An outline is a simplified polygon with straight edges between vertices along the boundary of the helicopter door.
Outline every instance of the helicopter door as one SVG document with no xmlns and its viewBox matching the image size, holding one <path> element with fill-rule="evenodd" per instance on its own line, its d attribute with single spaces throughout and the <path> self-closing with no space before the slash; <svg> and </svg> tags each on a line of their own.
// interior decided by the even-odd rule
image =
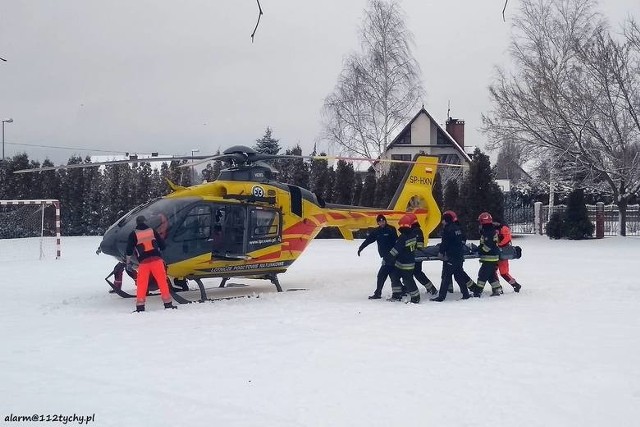
<svg viewBox="0 0 640 427">
<path fill-rule="evenodd" d="M 259 207 L 252 207 L 249 211 L 250 215 L 249 222 L 248 252 L 251 252 L 268 247 L 273 247 L 277 245 L 276 249 L 279 251 L 282 240 L 281 236 L 282 230 L 282 220 L 280 211 L 274 209 Z"/>
<path fill-rule="evenodd" d="M 218 207 L 215 211 L 213 218 L 213 224 L 212 233 L 210 241 L 211 244 L 210 249 L 213 257 L 232 258 L 246 258 L 246 251 L 247 207 L 238 205 L 228 205 Z"/>
</svg>

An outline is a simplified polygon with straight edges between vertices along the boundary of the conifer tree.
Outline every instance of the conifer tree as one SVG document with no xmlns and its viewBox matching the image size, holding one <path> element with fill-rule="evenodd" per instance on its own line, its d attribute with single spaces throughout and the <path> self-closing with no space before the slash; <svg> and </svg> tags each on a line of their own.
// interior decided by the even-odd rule
<svg viewBox="0 0 640 427">
<path fill-rule="evenodd" d="M 61 186 L 60 179 L 60 172 L 55 170 L 39 172 L 35 174 L 35 179 L 41 182 L 40 188 L 41 192 L 38 198 L 47 199 L 60 199 Z M 42 164 L 42 167 L 51 167 L 55 165 L 48 159 L 45 159 Z"/>
<path fill-rule="evenodd" d="M 33 174 L 15 174 L 13 171 L 30 168 L 28 156 L 26 153 L 21 153 L 13 156 L 11 160 L 7 161 L 6 159 L 2 162 L 7 165 L 5 178 L 6 182 L 3 189 L 3 198 L 8 199 L 31 199 L 31 193 L 32 181 L 34 177 Z"/>
<path fill-rule="evenodd" d="M 165 180 L 161 175 L 159 168 L 154 168 L 152 172 L 151 181 L 151 188 L 149 194 L 149 198 L 154 199 L 160 197 L 167 194 L 168 192 L 167 188 L 168 186 Z M 167 165 L 164 162 L 163 165 Z M 160 170 L 162 168 L 162 164 L 161 166 Z"/>
<path fill-rule="evenodd" d="M 387 173 L 381 176 L 376 191 L 377 189 L 376 199 L 378 207 L 387 207 L 392 199 L 404 176 L 408 168 L 408 164 L 397 163 L 393 163 Z"/>
<path fill-rule="evenodd" d="M 187 162 L 185 161 L 177 161 L 173 160 L 175 161 L 171 161 L 168 167 L 168 173 L 167 178 L 175 184 L 183 186 L 190 186 L 191 182 L 189 170 L 188 168 L 182 168 L 178 166 Z"/>
<path fill-rule="evenodd" d="M 288 173 L 290 183 L 306 189 L 309 189 L 309 165 L 301 158 L 299 159 L 284 159 Z M 286 155 L 295 155 L 302 156 L 302 150 L 299 144 L 298 144 L 290 150 L 286 150 Z"/>
<path fill-rule="evenodd" d="M 356 172 L 355 175 L 355 184 L 353 194 L 353 199 L 351 203 L 355 205 L 358 205 L 360 201 L 362 193 L 363 187 L 362 175 Z"/>
<path fill-rule="evenodd" d="M 326 201 L 325 196 L 329 187 L 329 180 L 328 161 L 325 159 L 313 159 L 311 163 L 309 185 L 309 189 L 319 197 Z M 321 153 L 321 156 L 325 156 L 325 153 Z"/>
<path fill-rule="evenodd" d="M 135 199 L 132 204 L 137 205 L 146 202 L 152 198 L 151 193 L 153 189 L 152 176 L 152 169 L 150 163 L 141 163 L 133 171 L 135 175 Z"/>
<path fill-rule="evenodd" d="M 267 127 L 264 136 L 261 138 L 256 140 L 256 144 L 254 148 L 256 152 L 275 155 L 280 151 L 279 140 L 272 137 L 272 129 L 269 127 Z"/>
<path fill-rule="evenodd" d="M 343 204 L 351 204 L 353 200 L 353 192 L 355 184 L 355 172 L 352 164 L 342 160 L 338 160 L 335 172 L 335 179 L 333 185 L 333 189 L 334 203 Z"/>
<path fill-rule="evenodd" d="M 204 169 L 203 169 L 201 174 L 204 181 L 210 182 L 214 181 L 217 177 L 217 175 L 215 175 L 212 163 L 208 163 Z"/>
<path fill-rule="evenodd" d="M 103 233 L 105 229 L 101 226 L 102 206 L 102 193 L 103 177 L 100 169 L 95 167 L 85 169 L 84 180 L 82 218 L 82 222 L 85 230 L 85 234 L 90 235 L 99 235 Z M 88 157 L 85 161 L 91 161 Z"/>
<path fill-rule="evenodd" d="M 459 189 L 457 181 L 452 179 L 447 182 L 444 189 L 442 211 L 451 210 L 457 213 L 455 214 L 460 214 L 460 205 L 461 207 Z"/>
<path fill-rule="evenodd" d="M 564 233 L 568 239 L 578 240 L 587 238 L 592 236 L 594 231 L 594 226 L 591 222 L 588 216 L 588 212 L 584 198 L 584 191 L 581 189 L 575 189 L 570 194 L 567 201 L 567 206 L 564 215 Z"/>
<path fill-rule="evenodd" d="M 327 171 L 327 185 L 325 189 L 325 192 L 323 196 L 326 201 L 330 203 L 335 203 L 335 198 L 334 189 L 336 178 L 336 173 L 333 167 L 334 166 L 330 166 Z"/>
<path fill-rule="evenodd" d="M 375 206 L 376 177 L 376 176 L 374 167 L 370 167 L 367 171 L 364 181 L 361 193 L 359 202 L 358 204 L 362 206 L 373 207 Z"/>
<path fill-rule="evenodd" d="M 388 174 L 383 174 L 378 178 L 375 189 L 374 196 L 374 207 L 383 208 L 387 207 L 391 196 L 387 195 L 389 191 L 389 179 Z"/>
<path fill-rule="evenodd" d="M 136 182 L 134 175 L 134 171 L 129 164 L 119 165 L 121 169 L 120 180 L 118 190 L 119 199 L 120 204 L 118 209 L 119 217 L 125 214 L 138 204 L 136 201 Z"/>
<path fill-rule="evenodd" d="M 124 214 L 122 202 L 120 198 L 120 194 L 122 169 L 122 165 L 109 165 L 105 167 L 104 174 L 102 198 L 103 202 L 103 215 L 101 219 L 101 227 L 106 229 L 118 219 L 123 214 Z"/>
<path fill-rule="evenodd" d="M 469 170 L 465 175 L 463 181 L 460 191 L 461 201 L 459 217 L 466 234 L 468 238 L 474 239 L 479 237 L 478 223 L 477 219 L 481 212 L 488 212 L 496 218 L 503 218 L 503 211 L 504 197 L 500 188 L 494 180 L 489 157 L 476 148 L 473 155 Z"/>
<path fill-rule="evenodd" d="M 62 232 L 67 235 L 83 235 L 85 231 L 82 220 L 83 215 L 84 181 L 84 170 L 80 168 L 62 170 L 61 175 L 61 209 L 60 211 Z M 72 156 L 67 163 L 68 165 L 79 164 L 83 163 L 82 158 L 78 156 Z"/>
</svg>

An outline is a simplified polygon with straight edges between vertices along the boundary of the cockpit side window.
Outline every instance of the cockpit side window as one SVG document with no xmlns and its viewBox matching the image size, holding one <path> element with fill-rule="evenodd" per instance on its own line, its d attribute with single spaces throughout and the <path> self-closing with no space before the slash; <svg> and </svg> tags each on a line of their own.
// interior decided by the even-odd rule
<svg viewBox="0 0 640 427">
<path fill-rule="evenodd" d="M 207 240 L 211 237 L 212 223 L 212 209 L 210 205 L 199 204 L 192 207 L 186 215 L 174 234 L 174 240 L 179 241 L 202 240 Z"/>
</svg>

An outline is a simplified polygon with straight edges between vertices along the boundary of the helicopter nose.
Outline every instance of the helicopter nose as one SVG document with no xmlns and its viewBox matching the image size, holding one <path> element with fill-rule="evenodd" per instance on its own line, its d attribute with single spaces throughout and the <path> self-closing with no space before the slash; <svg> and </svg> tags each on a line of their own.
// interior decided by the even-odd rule
<svg viewBox="0 0 640 427">
<path fill-rule="evenodd" d="M 119 259 L 124 258 L 124 249 L 119 247 L 118 242 L 118 230 L 108 230 L 103 237 L 103 239 L 100 245 L 100 250 L 104 253 L 115 257 Z"/>
</svg>

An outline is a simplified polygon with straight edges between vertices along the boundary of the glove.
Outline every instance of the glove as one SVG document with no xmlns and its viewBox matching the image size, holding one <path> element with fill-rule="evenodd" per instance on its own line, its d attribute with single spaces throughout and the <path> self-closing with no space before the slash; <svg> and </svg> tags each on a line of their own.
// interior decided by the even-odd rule
<svg viewBox="0 0 640 427">
<path fill-rule="evenodd" d="M 357 252 L 357 255 L 360 256 L 362 249 L 363 248 L 359 248 Z"/>
</svg>

